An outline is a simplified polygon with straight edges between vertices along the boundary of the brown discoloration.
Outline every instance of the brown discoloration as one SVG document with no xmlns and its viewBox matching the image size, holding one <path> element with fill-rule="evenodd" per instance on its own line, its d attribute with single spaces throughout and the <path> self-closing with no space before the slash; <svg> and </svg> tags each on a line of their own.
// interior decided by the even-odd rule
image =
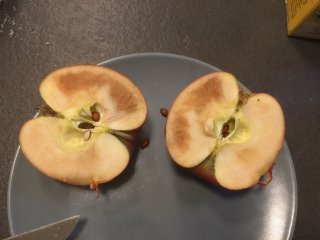
<svg viewBox="0 0 320 240">
<path fill-rule="evenodd" d="M 68 96 L 78 92 L 82 90 L 85 91 L 89 91 L 94 89 L 99 88 L 105 85 L 107 81 L 106 75 L 104 74 L 96 74 L 91 71 L 82 70 L 82 71 L 77 72 L 73 72 L 59 75 L 58 87 L 64 94 Z"/>
<path fill-rule="evenodd" d="M 194 90 L 190 92 L 190 96 L 186 101 L 185 103 L 188 107 L 193 108 L 198 112 L 201 111 L 201 107 L 209 103 L 213 100 L 217 101 L 221 101 L 223 99 L 222 80 L 218 78 L 213 76 L 205 81 L 204 83 L 197 86 Z"/>
<path fill-rule="evenodd" d="M 129 113 L 133 113 L 133 112 L 137 111 L 138 105 L 138 100 L 136 96 L 123 84 L 118 81 L 112 80 L 107 84 L 110 86 L 110 95 L 116 104 L 119 111 Z"/>
<path fill-rule="evenodd" d="M 130 89 L 121 82 L 115 79 L 110 78 L 107 74 L 97 74 L 92 71 L 83 70 L 78 72 L 74 73 L 61 74 L 58 79 L 58 87 L 65 95 L 70 96 L 79 92 L 82 90 L 88 92 L 93 96 L 96 90 L 105 86 L 109 88 L 109 94 L 116 104 L 119 111 L 130 113 L 137 111 L 138 103 L 137 105 L 138 99 L 134 95 Z"/>
<path fill-rule="evenodd" d="M 237 152 L 238 158 L 244 161 L 249 158 L 247 157 L 250 156 L 258 156 L 257 151 L 257 150 L 252 148 L 246 147 L 248 148 L 245 148 L 241 150 L 240 150 Z"/>
<path fill-rule="evenodd" d="M 178 114 L 172 123 L 172 128 L 170 129 L 174 132 L 172 133 L 173 139 L 174 143 L 175 141 L 175 146 L 178 146 L 180 151 L 182 152 L 186 151 L 189 147 L 189 144 L 191 137 L 187 130 L 191 127 L 190 126 L 186 118 L 183 116 L 179 114 Z"/>
</svg>

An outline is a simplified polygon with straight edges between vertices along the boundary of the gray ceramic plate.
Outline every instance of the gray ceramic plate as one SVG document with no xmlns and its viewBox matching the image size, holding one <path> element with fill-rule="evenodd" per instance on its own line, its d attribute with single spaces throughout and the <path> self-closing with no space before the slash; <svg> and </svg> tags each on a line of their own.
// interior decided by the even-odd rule
<svg viewBox="0 0 320 240">
<path fill-rule="evenodd" d="M 200 239 L 273 239 L 290 239 L 294 230 L 297 208 L 297 191 L 295 173 L 290 153 L 285 143 L 274 170 L 274 179 L 268 187 L 255 187 L 248 190 L 234 192 L 221 189 L 196 179 L 175 166 L 168 156 L 164 140 L 164 130 L 165 120 L 158 111 L 163 107 L 169 108 L 176 95 L 191 81 L 204 74 L 218 70 L 217 68 L 197 60 L 175 55 L 151 53 L 125 56 L 107 61 L 101 64 L 122 72 L 130 78 L 140 87 L 146 98 L 149 110 L 148 118 L 140 136 L 150 138 L 151 142 L 148 148 L 137 151 L 129 166 L 123 174 L 111 183 L 102 186 L 102 193 L 97 199 L 95 191 L 84 188 L 68 185 L 52 180 L 35 170 L 18 149 L 12 170 L 8 196 L 9 222 L 12 235 L 71 215 L 80 214 L 82 219 L 70 239 Z"/>
</svg>

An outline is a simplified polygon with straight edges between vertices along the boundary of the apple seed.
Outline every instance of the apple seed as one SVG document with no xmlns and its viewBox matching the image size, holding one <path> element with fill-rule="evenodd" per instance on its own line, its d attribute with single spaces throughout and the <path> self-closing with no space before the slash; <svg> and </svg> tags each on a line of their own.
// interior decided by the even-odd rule
<svg viewBox="0 0 320 240">
<path fill-rule="evenodd" d="M 228 136 L 229 134 L 229 126 L 226 122 L 223 126 L 222 133 L 222 137 L 224 138 Z"/>
<path fill-rule="evenodd" d="M 148 138 L 145 139 L 141 142 L 140 147 L 142 149 L 146 148 L 148 146 L 150 142 Z"/>
<path fill-rule="evenodd" d="M 100 113 L 96 111 L 92 112 L 92 114 L 91 119 L 96 122 L 98 122 L 100 119 Z"/>
<path fill-rule="evenodd" d="M 221 134 L 223 138 L 225 138 L 234 130 L 235 126 L 235 120 L 234 118 L 230 118 L 226 123 L 225 122 L 222 128 Z"/>
<path fill-rule="evenodd" d="M 87 122 L 81 122 L 78 126 L 78 128 L 85 129 L 92 129 L 96 127 L 92 124 Z"/>
<path fill-rule="evenodd" d="M 88 141 L 90 139 L 91 135 L 91 130 L 86 130 L 88 131 L 85 131 L 83 135 L 84 141 Z"/>
<path fill-rule="evenodd" d="M 168 113 L 168 110 L 165 108 L 161 108 L 160 110 L 161 114 L 163 117 L 167 117 Z"/>
</svg>

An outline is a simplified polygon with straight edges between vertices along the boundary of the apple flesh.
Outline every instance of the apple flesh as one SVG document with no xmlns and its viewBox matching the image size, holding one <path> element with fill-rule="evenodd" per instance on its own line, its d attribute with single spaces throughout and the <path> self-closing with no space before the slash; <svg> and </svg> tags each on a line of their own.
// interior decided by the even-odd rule
<svg viewBox="0 0 320 240">
<path fill-rule="evenodd" d="M 235 77 L 229 73 L 219 72 L 206 75 L 193 82 L 177 96 L 172 106 L 167 119 L 165 135 L 168 150 L 173 160 L 182 167 L 191 169 L 195 174 L 209 181 L 228 189 L 237 190 L 248 188 L 258 183 L 260 178 L 272 167 L 282 146 L 284 137 L 284 118 L 282 110 L 278 102 L 271 96 L 265 93 L 253 94 L 245 94 L 240 90 Z"/>
<path fill-rule="evenodd" d="M 20 132 L 19 140 L 22 151 L 31 164 L 47 176 L 68 183 L 78 185 L 97 185 L 111 180 L 120 174 L 126 167 L 135 144 L 137 132 L 146 119 L 147 109 L 146 103 L 141 92 L 128 78 L 117 72 L 104 67 L 92 65 L 81 65 L 62 68 L 55 71 L 46 76 L 40 86 L 40 93 L 47 106 L 41 109 L 40 116 L 25 123 Z"/>
</svg>

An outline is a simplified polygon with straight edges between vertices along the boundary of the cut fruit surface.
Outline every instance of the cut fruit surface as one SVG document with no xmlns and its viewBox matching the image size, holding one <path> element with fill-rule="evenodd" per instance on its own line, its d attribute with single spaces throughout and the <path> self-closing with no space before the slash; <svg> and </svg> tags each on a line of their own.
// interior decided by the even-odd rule
<svg viewBox="0 0 320 240">
<path fill-rule="evenodd" d="M 130 130 L 135 129 L 142 125 L 146 117 L 147 109 L 145 100 L 141 92 L 136 85 L 123 75 L 115 71 L 108 68 L 94 65 L 81 65 L 77 66 L 72 66 L 59 69 L 47 75 L 40 85 L 40 93 L 45 102 L 54 110 L 70 118 L 78 114 L 78 112 L 95 104 L 99 103 L 102 121 L 111 128 L 117 130 Z"/>
<path fill-rule="evenodd" d="M 223 123 L 235 111 L 237 104 L 239 91 L 236 79 L 230 74 L 222 72 L 207 75 L 191 83 L 175 100 L 169 112 L 166 125 L 166 141 L 169 152 L 173 159 L 180 165 L 184 167 L 193 167 L 201 163 L 207 157 L 211 154 L 215 147 L 216 143 L 215 131 L 214 128 L 221 128 L 222 126 L 218 126 L 214 124 L 215 119 L 219 119 Z"/>
<path fill-rule="evenodd" d="M 274 98 L 266 94 L 255 94 L 249 98 L 247 102 L 243 107 L 243 111 L 248 121 L 251 133 L 249 138 L 244 142 L 240 144 L 232 143 L 224 145 L 220 150 L 215 159 L 215 177 L 220 184 L 230 189 L 238 189 L 239 182 L 241 182 L 241 188 L 247 188 L 257 183 L 258 183 L 260 177 L 266 173 L 272 166 L 282 146 L 284 137 L 284 120 L 282 111 L 280 106 Z"/>
<path fill-rule="evenodd" d="M 248 95 L 240 94 L 236 80 L 232 75 L 221 72 L 207 75 L 192 83 L 180 94 L 174 102 L 168 116 L 166 127 L 166 141 L 169 152 L 174 161 L 183 167 L 191 168 L 194 173 L 210 181 L 229 189 L 237 190 L 250 187 L 259 182 L 259 178 L 263 175 L 272 167 L 283 144 L 285 127 L 283 112 L 278 102 L 270 95 L 261 93 Z M 200 98 L 197 102 L 195 93 L 201 87 L 209 92 L 205 99 L 203 91 Z M 220 82 L 220 85 L 212 84 L 213 89 L 209 89 L 207 81 L 213 81 Z M 221 96 L 230 96 L 218 98 L 214 97 L 218 91 Z M 180 118 L 185 120 L 186 124 L 181 124 Z"/>
<path fill-rule="evenodd" d="M 141 91 L 126 77 L 110 69 L 92 65 L 81 65 L 62 68 L 50 73 L 42 82 L 40 86 L 40 93 L 47 105 L 43 106 L 40 111 L 40 117 L 30 120 L 24 124 L 20 132 L 19 140 L 22 151 L 31 164 L 47 176 L 68 183 L 78 185 L 89 185 L 107 182 L 119 175 L 127 167 L 133 148 L 136 143 L 137 132 L 144 122 L 147 114 L 147 107 Z"/>
<path fill-rule="evenodd" d="M 125 168 L 129 161 L 129 152 L 123 143 L 113 135 L 109 134 L 99 134 L 91 137 L 90 141 L 85 141 L 82 133 L 72 129 L 72 126 L 68 126 L 69 123 L 63 119 L 58 119 L 51 117 L 40 117 L 29 121 L 22 127 L 20 134 L 20 143 L 25 155 L 36 168 L 50 177 L 68 183 L 79 185 L 88 185 L 93 182 L 100 183 L 106 182 L 112 179 L 121 173 Z"/>
</svg>

